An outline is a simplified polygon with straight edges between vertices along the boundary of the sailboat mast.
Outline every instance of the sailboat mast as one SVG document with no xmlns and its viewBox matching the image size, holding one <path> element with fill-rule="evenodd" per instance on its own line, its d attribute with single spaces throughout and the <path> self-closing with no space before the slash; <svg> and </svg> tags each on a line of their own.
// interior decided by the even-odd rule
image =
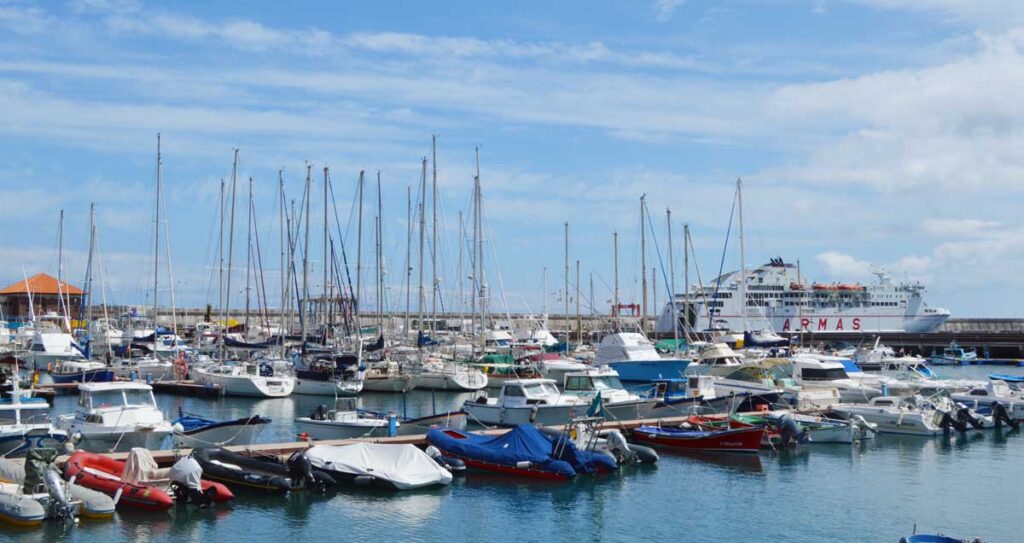
<svg viewBox="0 0 1024 543">
<path fill-rule="evenodd" d="M 418 270 L 419 281 L 418 294 L 418 323 L 417 328 L 419 332 L 418 336 L 417 345 L 422 357 L 422 342 L 419 338 L 422 336 L 424 328 L 424 308 L 425 304 L 424 281 L 424 260 L 425 210 L 426 188 L 427 164 L 427 159 L 425 156 L 421 161 L 422 167 L 420 192 L 420 197 L 418 209 L 419 219 L 419 247 Z"/>
<path fill-rule="evenodd" d="M 406 295 L 405 312 L 404 333 L 407 337 L 410 332 L 411 289 L 411 277 L 412 273 L 411 260 L 412 219 L 412 209 L 411 186 L 407 185 L 407 243 L 406 266 L 406 280 L 405 291 Z"/>
<path fill-rule="evenodd" d="M 436 310 L 439 286 L 437 272 L 437 231 L 438 223 L 437 208 L 438 202 L 437 179 L 437 163 L 436 144 L 437 138 L 435 133 L 432 137 L 432 227 L 431 255 L 432 275 L 431 328 L 433 331 L 436 320 Z"/>
<path fill-rule="evenodd" d="M 226 319 L 224 323 L 224 331 L 221 335 L 221 340 L 222 362 L 225 354 L 225 337 L 230 327 L 230 308 L 233 253 L 233 247 L 235 208 L 237 181 L 238 148 L 234 149 L 234 157 L 232 170 L 231 185 L 229 230 L 228 241 L 228 252 L 227 273 L 225 293 L 225 305 Z"/>
<path fill-rule="evenodd" d="M 465 307 L 464 300 L 464 272 L 463 268 L 464 262 L 464 247 L 465 237 L 463 217 L 461 209 L 458 213 L 459 231 L 459 256 L 457 270 L 459 281 L 458 306 L 459 316 L 460 321 L 459 325 L 460 331 L 464 321 L 464 311 Z"/>
<path fill-rule="evenodd" d="M 673 336 L 675 348 L 678 351 L 678 340 L 679 316 L 675 301 L 676 297 L 674 267 L 674 250 L 672 239 L 672 227 L 671 212 L 670 208 L 666 208 L 666 214 L 668 238 L 669 282 L 669 288 L 670 304 L 673 317 Z"/>
<path fill-rule="evenodd" d="M 690 313 L 689 264 L 689 250 L 690 252 L 689 237 L 690 237 L 688 224 L 684 224 L 684 309 L 684 324 L 688 329 L 690 326 L 690 321 L 689 317 Z"/>
<path fill-rule="evenodd" d="M 252 215 L 253 203 L 252 191 L 253 185 L 253 180 L 250 175 L 248 182 L 247 232 L 246 263 L 245 309 L 244 324 L 245 334 L 249 335 L 250 294 L 252 269 L 252 239 L 253 219 Z"/>
<path fill-rule="evenodd" d="M 68 332 L 71 332 L 69 312 L 69 301 L 66 301 L 63 291 L 63 233 L 64 211 L 62 208 L 59 213 L 58 236 L 58 280 L 57 284 L 58 296 L 58 307 L 63 306 L 65 323 Z"/>
<path fill-rule="evenodd" d="M 279 345 L 282 349 L 281 355 L 284 355 L 283 349 L 286 332 L 285 316 L 286 306 L 286 288 L 288 275 L 285 271 L 286 267 L 285 256 L 286 248 L 285 243 L 285 208 L 286 204 L 284 188 L 283 169 L 279 169 L 279 184 L 280 210 L 279 220 L 280 224 L 280 273 L 281 279 L 280 298 L 281 304 L 279 316 L 279 329 L 278 331 L 280 339 Z"/>
<path fill-rule="evenodd" d="M 323 187 L 324 191 L 323 214 L 323 248 L 324 252 L 323 267 L 323 297 L 321 307 L 321 311 L 323 314 L 324 336 L 326 341 L 330 325 L 329 299 L 330 292 L 329 285 L 330 279 L 329 275 L 331 258 L 329 252 L 330 241 L 328 231 L 328 213 L 329 191 L 329 169 L 326 165 L 323 169 L 324 179 Z"/>
<path fill-rule="evenodd" d="M 377 176 L 377 216 L 376 221 L 377 241 L 376 245 L 377 291 L 377 306 L 379 333 L 383 336 L 384 324 L 384 302 L 383 304 L 384 284 L 383 256 L 382 249 L 382 206 L 381 183 L 381 175 L 378 169 Z"/>
<path fill-rule="evenodd" d="M 88 261 L 87 267 L 88 271 L 88 281 L 86 286 L 87 294 L 86 320 L 91 325 L 93 316 L 92 305 L 93 307 L 93 260 L 96 249 L 96 235 L 95 212 L 95 202 L 90 203 L 90 237 Z"/>
<path fill-rule="evenodd" d="M 580 260 L 576 259 L 576 264 L 575 285 L 576 297 L 575 301 L 577 332 L 577 340 L 578 344 L 582 343 L 582 323 L 580 309 Z"/>
<path fill-rule="evenodd" d="M 618 312 L 618 306 L 620 303 L 619 276 L 618 243 L 618 234 L 617 231 L 613 233 L 613 250 L 614 272 L 614 282 L 613 305 L 613 313 Z"/>
<path fill-rule="evenodd" d="M 743 332 L 748 331 L 747 314 L 747 290 L 745 268 L 745 255 L 743 222 L 742 187 L 742 179 L 738 178 L 736 185 L 738 205 L 739 232 L 740 254 L 740 288 L 741 312 L 743 328 Z"/>
<path fill-rule="evenodd" d="M 569 275 L 570 271 L 569 264 L 569 245 L 568 241 L 569 235 L 569 223 L 564 221 L 564 275 L 563 296 L 564 308 L 563 317 L 566 328 L 566 342 L 568 343 L 571 333 L 571 327 L 569 323 Z"/>
<path fill-rule="evenodd" d="M 361 291 L 362 259 L 362 244 L 363 236 L 362 232 L 363 216 L 364 184 L 365 170 L 361 170 L 359 174 L 358 187 L 358 215 L 357 238 L 356 288 L 355 296 L 356 300 L 355 306 L 356 310 L 356 320 L 359 324 L 359 315 L 362 305 Z M 359 328 L 357 323 L 357 338 L 359 333 Z"/>
<path fill-rule="evenodd" d="M 219 207 L 219 216 L 220 228 L 218 242 L 219 272 L 218 297 L 218 319 L 225 328 L 218 336 L 220 347 L 220 359 L 224 360 L 224 348 L 223 337 L 226 330 L 226 325 L 224 307 L 224 243 L 225 209 L 225 182 L 222 177 L 220 184 Z"/>
<path fill-rule="evenodd" d="M 155 218 L 154 265 L 153 304 L 154 343 L 158 318 L 157 312 L 158 306 L 159 261 L 160 223 L 160 204 L 162 177 L 161 134 L 157 133 L 157 164 L 156 187 L 155 210 Z"/>
<path fill-rule="evenodd" d="M 642 294 L 641 321 L 640 319 L 641 331 L 646 332 L 647 308 L 647 289 L 646 244 L 645 227 L 644 223 L 645 215 L 645 200 L 646 196 L 645 194 L 640 197 L 640 213 L 641 247 L 641 272 Z"/>
<path fill-rule="evenodd" d="M 305 184 L 305 222 L 303 256 L 303 275 L 301 299 L 299 305 L 299 313 L 302 342 L 302 353 L 306 351 L 307 320 L 308 286 L 309 233 L 310 211 L 311 189 L 312 185 L 311 176 L 311 171 L 312 165 L 307 163 L 307 174 Z"/>
</svg>

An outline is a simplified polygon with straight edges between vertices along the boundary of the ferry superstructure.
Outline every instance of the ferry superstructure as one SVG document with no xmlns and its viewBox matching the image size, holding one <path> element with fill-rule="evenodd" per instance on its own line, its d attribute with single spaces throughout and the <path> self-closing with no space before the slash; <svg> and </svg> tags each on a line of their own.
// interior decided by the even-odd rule
<svg viewBox="0 0 1024 543">
<path fill-rule="evenodd" d="M 674 320 L 694 331 L 722 331 L 743 332 L 745 319 L 747 332 L 767 329 L 777 332 L 796 332 L 801 330 L 816 333 L 834 332 L 857 333 L 896 332 L 926 333 L 938 330 L 951 315 L 945 308 L 929 306 L 923 299 L 925 288 L 919 283 L 894 283 L 883 272 L 876 272 L 879 281 L 874 285 L 801 282 L 796 266 L 779 259 L 742 273 L 737 270 L 715 279 L 702 288 L 694 286 L 688 294 L 676 294 L 674 303 L 667 303 L 656 324 L 656 330 L 661 333 L 672 333 Z M 740 277 L 746 278 L 746 319 L 742 311 Z M 672 319 L 674 310 L 678 318 Z"/>
</svg>

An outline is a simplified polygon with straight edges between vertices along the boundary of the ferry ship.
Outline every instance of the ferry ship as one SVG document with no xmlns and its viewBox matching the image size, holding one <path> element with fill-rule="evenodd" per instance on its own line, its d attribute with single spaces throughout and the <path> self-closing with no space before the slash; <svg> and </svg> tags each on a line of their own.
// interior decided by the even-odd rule
<svg viewBox="0 0 1024 543">
<path fill-rule="evenodd" d="M 656 330 L 661 333 L 672 333 L 674 319 L 689 330 L 738 332 L 764 330 L 779 332 L 804 332 L 821 333 L 832 332 L 855 333 L 898 332 L 925 333 L 937 331 L 951 315 L 945 308 L 930 307 L 923 299 L 924 287 L 919 283 L 893 283 L 884 272 L 874 272 L 878 277 L 877 285 L 805 283 L 800 280 L 797 267 L 778 258 L 743 274 L 733 271 L 715 279 L 708 286 L 691 288 L 689 295 L 675 294 L 675 304 L 667 303 L 656 324 Z M 740 278 L 746 275 L 746 331 L 741 306 Z"/>
</svg>

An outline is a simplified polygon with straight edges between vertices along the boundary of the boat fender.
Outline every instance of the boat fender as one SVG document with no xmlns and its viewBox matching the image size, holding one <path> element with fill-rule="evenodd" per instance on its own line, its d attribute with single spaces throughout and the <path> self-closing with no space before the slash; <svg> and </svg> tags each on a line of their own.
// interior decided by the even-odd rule
<svg viewBox="0 0 1024 543">
<path fill-rule="evenodd" d="M 531 408 L 529 418 L 530 423 L 534 423 L 536 420 L 538 412 L 538 406 L 534 404 Z"/>
<path fill-rule="evenodd" d="M 353 481 L 356 485 L 361 486 L 368 486 L 373 483 L 376 478 L 372 476 L 366 475 L 361 475 L 355 477 Z"/>
<path fill-rule="evenodd" d="M 520 461 L 516 463 L 516 467 L 520 469 L 529 469 L 531 465 L 531 461 Z"/>
</svg>

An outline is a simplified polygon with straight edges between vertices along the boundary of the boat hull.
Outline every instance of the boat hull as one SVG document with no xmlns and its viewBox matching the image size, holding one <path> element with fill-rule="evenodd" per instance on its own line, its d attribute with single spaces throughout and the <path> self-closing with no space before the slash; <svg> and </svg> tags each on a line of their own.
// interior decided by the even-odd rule
<svg viewBox="0 0 1024 543">
<path fill-rule="evenodd" d="M 408 375 L 401 375 L 399 376 L 375 377 L 366 377 L 363 381 L 363 390 L 375 392 L 407 392 L 415 389 L 417 384 L 414 378 Z"/>
<path fill-rule="evenodd" d="M 711 432 L 676 431 L 652 427 L 641 427 L 633 430 L 633 436 L 636 441 L 646 443 L 672 447 L 677 449 L 739 453 L 757 453 L 761 446 L 764 430 L 758 427 L 727 430 Z"/>
<path fill-rule="evenodd" d="M 323 421 L 313 420 L 309 418 L 300 418 L 295 421 L 296 428 L 302 433 L 307 434 L 310 438 L 318 440 L 350 439 L 364 437 L 387 437 L 389 433 L 388 421 L 384 420 L 377 424 L 359 424 L 350 422 L 325 420 Z"/>
<path fill-rule="evenodd" d="M 517 426 L 521 424 L 538 424 L 546 426 L 557 425 L 564 425 L 571 419 L 586 413 L 588 405 L 546 405 L 515 407 L 503 407 L 499 405 L 487 405 L 475 402 L 466 402 L 462 408 L 469 414 L 470 420 L 488 425 L 511 426 Z"/>
<path fill-rule="evenodd" d="M 27 450 L 34 448 L 54 448 L 61 450 L 63 444 L 68 440 L 68 433 L 62 430 L 33 428 L 28 430 L 0 431 L 0 458 L 17 458 L 24 457 Z"/>
<path fill-rule="evenodd" d="M 114 381 L 116 376 L 113 370 L 105 369 L 96 369 L 64 374 L 65 373 L 47 373 L 54 384 L 58 384 L 79 383 L 84 382 L 88 383 L 99 382 L 110 382 Z"/>
<path fill-rule="evenodd" d="M 292 378 L 273 377 L 269 378 L 253 378 L 238 376 L 219 375 L 198 371 L 195 374 L 195 382 L 201 384 L 220 385 L 224 395 L 271 398 L 286 397 L 293 393 L 295 382 Z"/>
<path fill-rule="evenodd" d="M 690 361 L 681 359 L 664 359 L 660 360 L 643 361 L 636 360 L 613 362 L 606 364 L 618 373 L 620 380 L 632 382 L 651 382 L 659 379 L 674 378 L 681 378 Z"/>
<path fill-rule="evenodd" d="M 361 381 L 346 382 L 346 381 L 302 379 L 296 377 L 292 394 L 346 397 L 355 397 L 364 388 L 365 383 Z"/>
<path fill-rule="evenodd" d="M 183 433 L 175 432 L 172 436 L 172 441 L 177 448 L 192 448 L 229 445 L 253 445 L 257 440 L 259 435 L 267 427 L 266 423 L 245 424 L 241 422 L 249 419 L 241 419 L 237 421 L 231 421 L 235 424 L 219 424 L 211 428 L 205 428 Z"/>
<path fill-rule="evenodd" d="M 463 392 L 480 390 L 488 386 L 488 377 L 482 373 L 445 373 L 425 372 L 413 374 L 413 380 L 416 388 L 423 390 L 461 391 Z"/>
</svg>

